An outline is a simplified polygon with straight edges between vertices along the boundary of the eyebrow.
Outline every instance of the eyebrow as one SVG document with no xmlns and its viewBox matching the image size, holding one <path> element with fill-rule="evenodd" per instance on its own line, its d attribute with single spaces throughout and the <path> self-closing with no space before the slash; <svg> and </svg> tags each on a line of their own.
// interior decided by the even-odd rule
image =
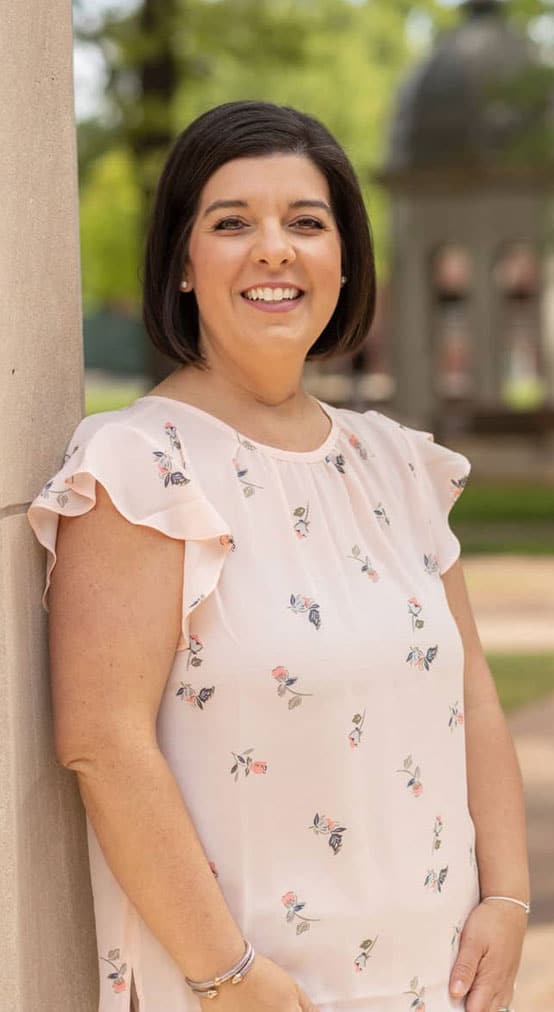
<svg viewBox="0 0 554 1012">
<path fill-rule="evenodd" d="M 249 208 L 248 202 L 243 200 L 216 200 L 208 206 L 203 215 L 204 218 L 209 214 L 218 209 L 225 208 L 234 208 L 236 207 Z M 331 209 L 325 201 L 317 199 L 301 199 L 289 203 L 289 209 L 297 209 L 303 207 L 315 207 L 323 209 L 331 215 Z"/>
</svg>

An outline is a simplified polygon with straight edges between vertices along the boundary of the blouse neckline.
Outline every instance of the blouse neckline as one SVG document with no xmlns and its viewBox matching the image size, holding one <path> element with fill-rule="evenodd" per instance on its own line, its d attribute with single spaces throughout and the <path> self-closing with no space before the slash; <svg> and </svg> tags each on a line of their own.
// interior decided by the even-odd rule
<svg viewBox="0 0 554 1012">
<path fill-rule="evenodd" d="M 216 427 L 228 434 L 232 433 L 242 441 L 246 441 L 262 453 L 276 458 L 293 461 L 300 461 L 308 463 L 323 460 L 336 444 L 340 430 L 336 409 L 318 398 L 314 398 L 327 416 L 331 424 L 330 431 L 322 444 L 313 450 L 305 451 L 290 450 L 257 441 L 211 413 L 186 402 L 162 395 L 150 394 L 136 399 L 135 403 L 158 400 L 165 402 L 203 418 Z"/>
</svg>

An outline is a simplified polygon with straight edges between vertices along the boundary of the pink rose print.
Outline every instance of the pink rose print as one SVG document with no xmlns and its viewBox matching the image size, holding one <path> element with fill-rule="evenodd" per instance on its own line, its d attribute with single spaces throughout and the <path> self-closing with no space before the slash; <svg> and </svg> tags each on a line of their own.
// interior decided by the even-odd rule
<svg viewBox="0 0 554 1012">
<path fill-rule="evenodd" d="M 437 554 L 424 554 L 424 571 L 430 575 L 433 575 L 439 572 L 439 560 Z"/>
<path fill-rule="evenodd" d="M 368 555 L 362 556 L 361 550 L 358 545 L 353 545 L 351 554 L 346 556 L 361 564 L 361 573 L 366 573 L 369 579 L 373 582 L 377 582 L 379 579 L 379 575 L 370 561 Z"/>
<path fill-rule="evenodd" d="M 219 541 L 221 545 L 228 548 L 232 551 L 235 551 L 236 545 L 234 539 L 232 535 L 223 534 L 219 537 Z"/>
<path fill-rule="evenodd" d="M 440 836 L 444 828 L 443 818 L 440 815 L 435 817 L 433 829 L 433 834 L 432 853 L 440 848 L 442 842 Z"/>
<path fill-rule="evenodd" d="M 464 723 L 464 715 L 459 706 L 459 702 L 457 700 L 454 704 L 449 706 L 450 714 L 448 725 L 452 732 L 457 726 L 462 726 Z"/>
<path fill-rule="evenodd" d="M 203 709 L 205 703 L 215 694 L 215 686 L 205 687 L 196 692 L 191 684 L 181 681 L 180 687 L 177 691 L 176 696 L 187 702 L 192 707 Z"/>
<path fill-rule="evenodd" d="M 355 449 L 363 460 L 367 460 L 368 456 L 368 452 L 364 445 L 354 433 L 349 435 L 348 441 L 351 446 Z M 374 457 L 375 453 L 371 453 L 370 456 Z"/>
<path fill-rule="evenodd" d="M 413 759 L 410 754 L 404 761 L 402 769 L 395 770 L 396 772 L 406 774 L 408 778 L 406 786 L 412 793 L 415 797 L 419 797 L 424 789 L 420 779 L 420 768 L 417 764 L 412 771 Z"/>
<path fill-rule="evenodd" d="M 153 455 L 157 464 L 159 475 L 166 489 L 169 485 L 183 485 L 189 483 L 191 479 L 185 475 L 186 466 L 179 437 L 175 425 L 171 422 L 166 422 L 164 428 L 170 444 L 170 450 L 166 452 L 161 450 L 153 451 Z M 182 471 L 174 466 L 174 455 L 178 455 Z"/>
<path fill-rule="evenodd" d="M 302 693 L 290 688 L 298 681 L 297 677 L 290 677 L 288 670 L 282 666 L 278 666 L 272 670 L 272 676 L 277 682 L 277 694 L 282 697 L 288 693 L 292 696 L 288 701 L 288 709 L 291 710 L 302 704 L 302 697 L 311 696 L 313 693 Z"/>
<path fill-rule="evenodd" d="M 309 503 L 307 503 L 305 507 L 301 506 L 297 507 L 293 512 L 293 517 L 297 518 L 294 523 L 293 528 L 298 539 L 301 540 L 306 538 L 309 532 Z"/>
<path fill-rule="evenodd" d="M 360 943 L 360 947 L 361 951 L 355 959 L 354 964 L 355 971 L 359 973 L 364 970 L 370 955 L 378 939 L 378 935 L 373 939 L 366 939 Z"/>
<path fill-rule="evenodd" d="M 348 735 L 349 744 L 351 749 L 358 748 L 360 743 L 365 716 L 365 708 L 362 714 L 356 713 L 351 720 L 354 726 Z"/>
<path fill-rule="evenodd" d="M 230 772 L 234 777 L 236 783 L 241 772 L 247 778 L 251 773 L 258 774 L 266 774 L 268 767 L 267 761 L 253 761 L 250 754 L 255 750 L 251 748 L 237 754 L 232 752 L 235 762 L 231 768 Z"/>
<path fill-rule="evenodd" d="M 296 893 L 292 892 L 287 892 L 281 900 L 286 909 L 286 919 L 287 923 L 291 923 L 296 919 L 298 923 L 296 925 L 296 934 L 299 935 L 309 930 L 312 922 L 313 923 L 320 919 L 308 918 L 299 913 L 306 906 L 305 902 L 298 902 Z"/>
<path fill-rule="evenodd" d="M 309 622 L 318 630 L 321 625 L 321 618 L 319 609 L 320 605 L 308 597 L 303 595 L 297 595 L 291 594 L 290 599 L 289 608 L 296 614 L 308 613 Z"/>
<path fill-rule="evenodd" d="M 340 825 L 334 820 L 330 819 L 324 815 L 320 815 L 317 812 L 310 827 L 316 835 L 323 835 L 328 836 L 328 844 L 336 856 L 342 847 L 342 834 L 346 831 L 346 827 Z"/>
<path fill-rule="evenodd" d="M 448 866 L 447 866 L 440 869 L 438 873 L 432 869 L 428 870 L 424 883 L 424 886 L 432 891 L 441 892 L 448 873 Z"/>
<path fill-rule="evenodd" d="M 467 485 L 469 479 L 469 475 L 465 475 L 461 477 L 456 479 L 452 478 L 451 483 L 453 487 L 452 496 L 452 503 L 456 502 L 460 495 Z"/>
<path fill-rule="evenodd" d="M 112 980 L 112 990 L 117 993 L 124 992 L 127 988 L 127 983 L 123 977 L 127 971 L 127 963 L 122 963 L 119 967 L 117 964 L 120 959 L 120 948 L 109 950 L 107 958 L 101 956 L 101 960 L 107 963 L 112 967 L 112 971 L 107 974 L 107 979 Z"/>
<path fill-rule="evenodd" d="M 425 987 L 419 987 L 419 981 L 417 976 L 410 981 L 410 990 L 404 992 L 403 994 L 412 995 L 414 998 L 409 1007 L 412 1012 L 425 1012 L 426 1008 L 425 1004 L 423 1000 L 425 992 Z"/>
<path fill-rule="evenodd" d="M 424 621 L 419 617 L 422 610 L 422 605 L 417 598 L 413 597 L 408 600 L 408 610 L 412 620 L 412 632 L 413 632 L 424 627 Z"/>
<path fill-rule="evenodd" d="M 187 671 L 189 667 L 189 664 L 196 668 L 202 664 L 202 659 L 198 655 L 203 650 L 204 645 L 197 635 L 191 633 L 189 645 L 187 649 Z"/>
</svg>

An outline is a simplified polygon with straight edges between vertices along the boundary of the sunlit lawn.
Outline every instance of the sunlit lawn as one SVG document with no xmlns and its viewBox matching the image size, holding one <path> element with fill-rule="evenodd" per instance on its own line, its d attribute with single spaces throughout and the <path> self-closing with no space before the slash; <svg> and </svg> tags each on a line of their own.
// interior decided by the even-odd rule
<svg viewBox="0 0 554 1012">
<path fill-rule="evenodd" d="M 487 659 L 495 680 L 501 703 L 506 713 L 522 705 L 554 692 L 554 653 L 520 654 L 495 654 L 487 652 Z"/>
</svg>

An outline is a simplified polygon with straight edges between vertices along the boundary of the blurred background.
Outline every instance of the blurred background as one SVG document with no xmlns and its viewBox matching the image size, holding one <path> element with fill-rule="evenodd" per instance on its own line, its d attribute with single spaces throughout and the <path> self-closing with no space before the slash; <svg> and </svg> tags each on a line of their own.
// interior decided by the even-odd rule
<svg viewBox="0 0 554 1012">
<path fill-rule="evenodd" d="M 379 288 L 377 316 L 362 350 L 352 357 L 306 366 L 306 385 L 317 397 L 339 406 L 378 409 L 407 424 L 433 431 L 436 439 L 466 454 L 473 464 L 470 481 L 450 519 L 462 545 L 464 567 L 481 638 L 516 740 L 526 788 L 534 902 L 518 994 L 518 1012 L 554 1012 L 554 864 L 552 850 L 554 815 L 554 219 L 554 0 L 183 0 L 73 0 L 75 103 L 77 122 L 87 413 L 115 409 L 139 397 L 176 366 L 148 346 L 140 321 L 141 263 L 146 223 L 158 175 L 174 138 L 195 116 L 223 101 L 251 98 L 291 105 L 321 118 L 345 148 L 360 179 L 376 245 Z"/>
</svg>

